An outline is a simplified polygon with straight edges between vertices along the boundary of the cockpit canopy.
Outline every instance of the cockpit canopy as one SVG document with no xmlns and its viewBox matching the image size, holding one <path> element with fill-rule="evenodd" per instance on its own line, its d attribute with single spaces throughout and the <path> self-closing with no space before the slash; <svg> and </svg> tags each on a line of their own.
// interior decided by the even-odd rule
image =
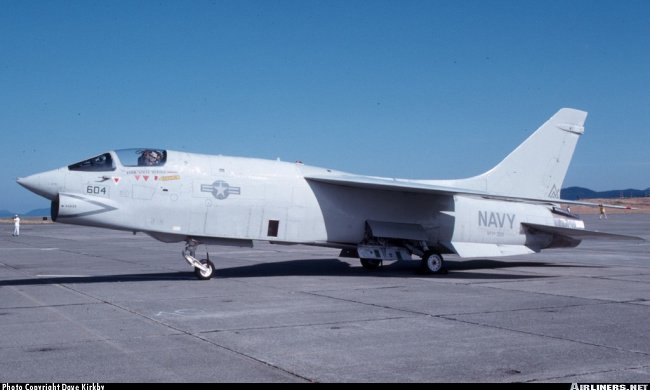
<svg viewBox="0 0 650 390">
<path fill-rule="evenodd" d="M 159 167 L 165 164 L 167 157 L 167 151 L 162 149 L 140 148 L 135 149 L 124 149 L 116 150 L 115 152 L 122 165 L 126 167 L 139 167 L 154 166 Z"/>
<path fill-rule="evenodd" d="M 167 159 L 167 151 L 162 149 L 142 148 L 136 149 L 122 149 L 114 151 L 120 164 L 125 167 L 159 167 L 164 165 Z M 68 169 L 72 171 L 101 172 L 114 171 L 116 167 L 115 161 L 110 153 L 105 153 L 100 155 L 68 166 Z"/>
</svg>

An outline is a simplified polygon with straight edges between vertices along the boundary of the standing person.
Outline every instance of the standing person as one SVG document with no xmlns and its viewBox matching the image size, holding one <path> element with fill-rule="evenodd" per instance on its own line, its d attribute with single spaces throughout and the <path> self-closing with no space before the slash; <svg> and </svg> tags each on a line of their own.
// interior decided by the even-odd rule
<svg viewBox="0 0 650 390">
<path fill-rule="evenodd" d="M 14 221 L 14 231 L 12 235 L 15 236 L 19 236 L 20 232 L 20 219 L 18 215 L 15 215 L 13 219 Z"/>
<path fill-rule="evenodd" d="M 604 217 L 606 219 L 607 219 L 607 215 L 605 211 L 605 206 L 604 208 L 603 204 L 599 204 L 599 208 L 600 212 L 599 219 L 602 219 Z"/>
</svg>

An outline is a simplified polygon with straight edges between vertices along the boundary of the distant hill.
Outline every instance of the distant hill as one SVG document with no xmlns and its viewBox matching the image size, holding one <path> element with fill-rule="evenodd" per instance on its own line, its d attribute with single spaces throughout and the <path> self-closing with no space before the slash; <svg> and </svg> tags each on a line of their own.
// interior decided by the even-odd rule
<svg viewBox="0 0 650 390">
<path fill-rule="evenodd" d="M 618 190 L 600 191 L 600 192 L 580 187 L 569 187 L 561 190 L 561 198 L 568 200 L 590 199 L 597 198 L 616 198 L 645 197 L 650 196 L 650 188 L 643 190 L 632 189 Z"/>
<path fill-rule="evenodd" d="M 50 216 L 51 211 L 50 208 L 45 208 L 41 209 L 38 209 L 32 210 L 25 214 L 25 216 L 36 217 L 41 217 Z"/>
<path fill-rule="evenodd" d="M 26 213 L 17 213 L 6 210 L 0 210 L 0 218 L 12 217 L 17 214 L 21 216 L 22 217 L 41 217 L 50 216 L 50 209 L 48 208 L 44 208 L 42 209 L 38 209 L 32 210 Z"/>
</svg>

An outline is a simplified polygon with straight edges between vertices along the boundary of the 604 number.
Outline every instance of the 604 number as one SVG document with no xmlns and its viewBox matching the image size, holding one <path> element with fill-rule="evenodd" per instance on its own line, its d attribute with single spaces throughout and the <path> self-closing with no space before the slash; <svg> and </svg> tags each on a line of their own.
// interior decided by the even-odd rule
<svg viewBox="0 0 650 390">
<path fill-rule="evenodd" d="M 88 187 L 87 185 L 86 191 L 88 194 L 101 195 L 107 195 L 107 191 L 106 187 L 98 186 L 93 186 L 89 185 Z"/>
</svg>

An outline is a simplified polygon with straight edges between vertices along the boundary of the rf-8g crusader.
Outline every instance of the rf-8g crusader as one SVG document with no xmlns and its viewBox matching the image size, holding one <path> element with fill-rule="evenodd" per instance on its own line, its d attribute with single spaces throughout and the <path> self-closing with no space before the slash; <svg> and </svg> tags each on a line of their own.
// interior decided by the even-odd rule
<svg viewBox="0 0 650 390">
<path fill-rule="evenodd" d="M 377 268 L 384 261 L 420 259 L 422 270 L 431 273 L 445 272 L 442 255 L 454 253 L 462 257 L 490 257 L 533 253 L 548 248 L 575 247 L 585 238 L 634 238 L 589 231 L 578 217 L 561 208 L 560 204 L 579 203 L 560 200 L 560 190 L 578 139 L 584 132 L 586 112 L 565 108 L 560 110 L 494 168 L 476 177 L 453 180 L 410 180 L 357 175 L 295 163 L 247 158 L 195 154 L 155 148 L 126 149 L 111 151 L 68 166 L 18 179 L 20 185 L 51 200 L 52 219 L 57 222 L 145 233 L 163 242 L 186 242 L 183 258 L 193 267 L 198 279 L 210 279 L 215 267 L 209 259 L 197 260 L 196 251 L 199 244 L 249 246 L 259 240 L 285 244 L 302 244 L 341 248 L 342 255 L 359 257 L 364 268 Z"/>
</svg>

